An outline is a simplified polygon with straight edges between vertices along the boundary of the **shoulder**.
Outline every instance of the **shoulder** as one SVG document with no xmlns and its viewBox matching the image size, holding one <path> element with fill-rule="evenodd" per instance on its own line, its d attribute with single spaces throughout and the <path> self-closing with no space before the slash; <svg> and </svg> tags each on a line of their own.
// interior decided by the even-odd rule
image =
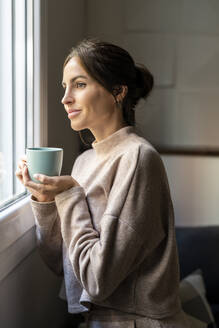
<svg viewBox="0 0 219 328">
<path fill-rule="evenodd" d="M 120 149 L 120 151 L 115 153 L 115 156 L 112 156 L 109 162 L 109 166 L 111 166 L 113 170 L 114 174 L 113 174 L 118 182 L 118 188 L 120 188 L 119 185 L 131 180 L 135 177 L 140 184 L 146 181 L 151 181 L 155 179 L 161 179 L 165 174 L 165 170 L 159 154 L 152 145 L 143 138 L 133 134 L 131 137 L 127 138 Z"/>
<path fill-rule="evenodd" d="M 126 179 L 126 176 L 130 176 L 134 188 L 142 188 L 144 189 L 147 185 L 147 189 L 150 185 L 151 190 L 160 190 L 168 185 L 166 170 L 164 164 L 160 155 L 158 152 L 148 141 L 141 137 L 136 136 L 129 142 L 129 146 L 124 152 L 119 163 L 117 175 L 120 180 L 121 181 Z"/>
<path fill-rule="evenodd" d="M 158 164 L 156 165 L 162 165 L 162 161 L 160 155 L 157 151 L 147 140 L 142 137 L 138 136 L 137 134 L 133 133 L 124 143 L 120 156 L 121 160 L 128 161 L 132 161 L 135 159 L 138 164 L 138 166 L 145 166 Z"/>
</svg>

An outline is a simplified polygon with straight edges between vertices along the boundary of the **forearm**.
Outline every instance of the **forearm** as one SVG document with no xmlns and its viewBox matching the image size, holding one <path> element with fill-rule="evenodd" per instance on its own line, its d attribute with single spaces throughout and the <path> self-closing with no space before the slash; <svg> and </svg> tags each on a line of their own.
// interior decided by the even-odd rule
<svg viewBox="0 0 219 328">
<path fill-rule="evenodd" d="M 55 203 L 56 202 L 44 203 L 39 203 L 33 200 L 31 201 L 32 209 L 34 214 L 36 225 L 36 235 L 39 252 L 42 258 L 49 268 L 53 271 L 58 275 L 62 275 L 63 271 L 62 258 L 62 238 L 60 224 L 60 220 Z"/>
</svg>

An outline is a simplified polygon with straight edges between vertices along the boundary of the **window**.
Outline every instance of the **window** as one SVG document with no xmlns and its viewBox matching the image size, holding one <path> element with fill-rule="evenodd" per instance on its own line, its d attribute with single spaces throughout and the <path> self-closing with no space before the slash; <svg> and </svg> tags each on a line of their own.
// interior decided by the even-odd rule
<svg viewBox="0 0 219 328">
<path fill-rule="evenodd" d="M 25 148 L 31 146 L 47 146 L 47 1 L 41 0 L 0 0 L 0 116 L 0 250 L 1 260 L 0 281 L 6 277 L 35 247 L 35 223 L 29 202 L 30 198 L 25 189 L 17 179 L 14 173 L 16 169 L 18 160 L 25 152 Z"/>
<path fill-rule="evenodd" d="M 25 148 L 33 145 L 33 49 L 33 0 L 0 0 L 0 96 L 0 211 L 4 208 L 19 198 L 26 195 L 26 190 L 17 179 L 14 172 L 15 172 L 19 158 L 25 153 Z"/>
</svg>

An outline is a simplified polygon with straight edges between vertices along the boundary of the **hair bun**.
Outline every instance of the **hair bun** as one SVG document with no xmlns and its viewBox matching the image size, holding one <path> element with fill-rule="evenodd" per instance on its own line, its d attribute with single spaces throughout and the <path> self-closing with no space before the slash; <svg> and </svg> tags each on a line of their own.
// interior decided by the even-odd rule
<svg viewBox="0 0 219 328">
<path fill-rule="evenodd" d="M 147 68 L 143 65 L 137 65 L 139 66 L 135 66 L 136 74 L 136 88 L 137 86 L 136 94 L 137 92 L 136 97 L 141 98 L 146 98 L 152 89 L 154 85 L 154 80 L 153 76 Z"/>
</svg>

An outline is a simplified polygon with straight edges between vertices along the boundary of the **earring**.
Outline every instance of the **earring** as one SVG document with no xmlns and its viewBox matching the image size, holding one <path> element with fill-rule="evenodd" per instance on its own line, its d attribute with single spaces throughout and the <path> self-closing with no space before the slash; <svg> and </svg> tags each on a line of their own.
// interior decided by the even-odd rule
<svg viewBox="0 0 219 328">
<path fill-rule="evenodd" d="M 122 100 L 117 100 L 116 98 L 116 101 L 115 101 L 118 108 L 121 109 L 122 107 Z"/>
<path fill-rule="evenodd" d="M 119 85 L 119 87 L 115 87 L 113 90 L 113 95 L 115 100 L 115 104 L 120 108 L 122 108 L 122 104 L 123 100 L 121 99 L 119 99 L 118 101 L 117 96 L 121 93 L 122 89 Z"/>
</svg>

